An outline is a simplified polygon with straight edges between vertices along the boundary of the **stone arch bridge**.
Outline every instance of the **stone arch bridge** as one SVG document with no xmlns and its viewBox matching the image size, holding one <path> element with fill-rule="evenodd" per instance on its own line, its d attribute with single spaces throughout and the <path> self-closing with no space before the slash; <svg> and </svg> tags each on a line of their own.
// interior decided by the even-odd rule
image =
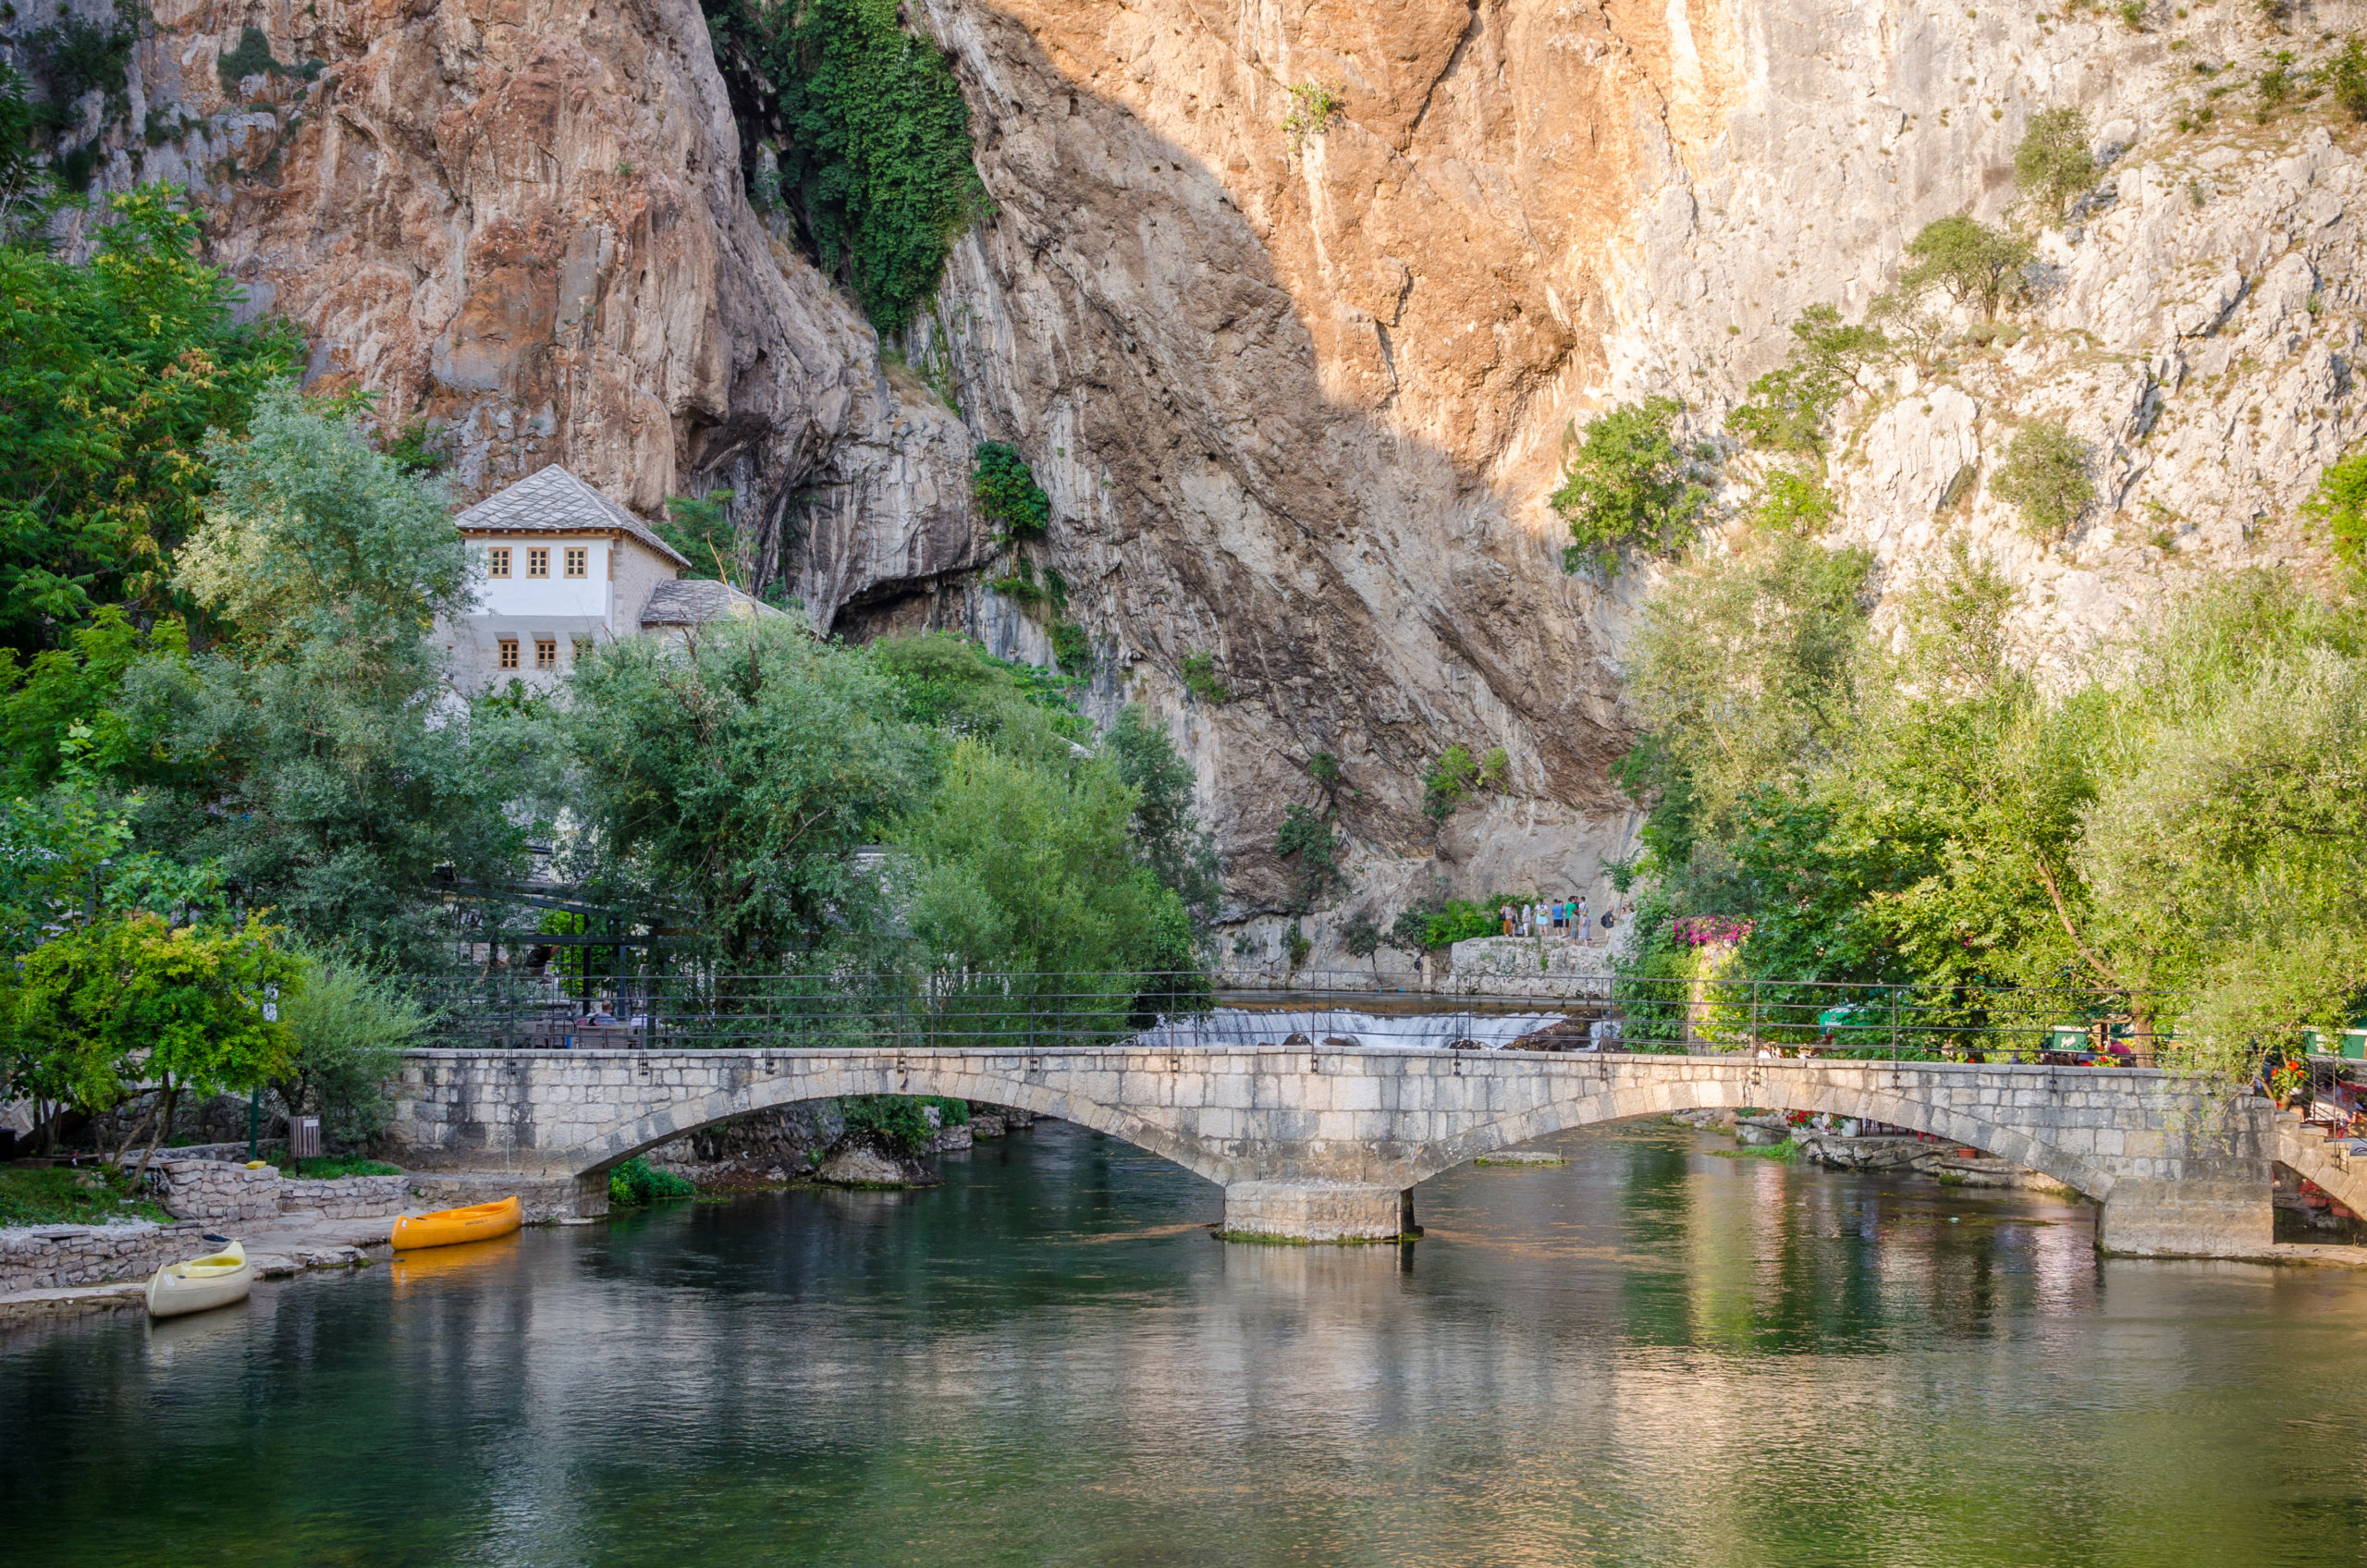
<svg viewBox="0 0 2367 1568">
<path fill-rule="evenodd" d="M 576 1178 L 579 1212 L 606 1207 L 605 1170 L 631 1156 L 725 1119 L 796 1101 L 865 1094 L 928 1095 L 1008 1105 L 1075 1121 L 1158 1154 L 1223 1187 L 1228 1231 L 1320 1241 L 1392 1239 L 1410 1229 L 1413 1186 L 1482 1154 L 1589 1123 L 1701 1108 L 1757 1107 L 1877 1120 L 1953 1139 L 2043 1173 L 2098 1201 L 2100 1245 L 2131 1255 L 2236 1256 L 2263 1253 L 2271 1243 L 2271 1162 L 2279 1135 L 2264 1102 L 2208 1094 L 2169 1073 L 2142 1070 L 1756 1058 L 1249 1046 L 1153 1049 L 1133 1045 L 1070 1049 L 411 1051 L 403 1060 L 389 1140 L 413 1168 L 496 1167 L 546 1178 Z"/>
</svg>

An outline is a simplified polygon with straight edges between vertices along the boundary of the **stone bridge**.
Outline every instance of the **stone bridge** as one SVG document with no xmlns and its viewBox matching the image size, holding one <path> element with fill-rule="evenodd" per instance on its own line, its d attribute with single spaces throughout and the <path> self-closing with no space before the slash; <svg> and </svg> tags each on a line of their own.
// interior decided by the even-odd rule
<svg viewBox="0 0 2367 1568">
<path fill-rule="evenodd" d="M 2211 1095 L 2166 1072 L 2139 1070 L 1848 1060 L 1250 1046 L 1173 1049 L 1122 1046 L 1070 1049 L 564 1051 L 417 1050 L 405 1055 L 389 1142 L 413 1169 L 504 1167 L 525 1176 L 577 1179 L 581 1209 L 604 1208 L 607 1167 L 710 1123 L 791 1102 L 864 1094 L 927 1095 L 1008 1105 L 1078 1122 L 1158 1154 L 1223 1187 L 1228 1231 L 1322 1241 L 1392 1239 L 1412 1229 L 1411 1188 L 1479 1155 L 1590 1123 L 1702 1108 L 1755 1107 L 1870 1119 L 1931 1133 L 2041 1171 L 2098 1202 L 2100 1245 L 2127 1254 L 2236 1256 L 2265 1252 L 2271 1239 L 2270 1164 L 2280 1140 L 2265 1102 Z"/>
</svg>

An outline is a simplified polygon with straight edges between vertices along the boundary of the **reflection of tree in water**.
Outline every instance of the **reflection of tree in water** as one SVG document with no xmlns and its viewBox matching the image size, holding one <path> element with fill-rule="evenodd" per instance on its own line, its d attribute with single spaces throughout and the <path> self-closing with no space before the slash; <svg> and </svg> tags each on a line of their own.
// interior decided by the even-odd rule
<svg viewBox="0 0 2367 1568">
<path fill-rule="evenodd" d="M 1711 1347 L 1775 1355 L 1859 1353 L 2002 1336 L 2010 1319 L 2048 1305 L 2037 1253 L 2054 1221 L 2007 1209 L 2010 1199 L 1973 1199 L 1919 1181 L 1903 1184 L 1757 1161 L 1704 1160 L 1697 1135 L 1680 1129 L 1637 1129 L 1619 1136 L 1615 1167 L 1622 1174 L 1617 1223 L 1623 1250 L 1639 1260 L 1620 1280 L 1627 1335 L 1647 1344 Z"/>
</svg>

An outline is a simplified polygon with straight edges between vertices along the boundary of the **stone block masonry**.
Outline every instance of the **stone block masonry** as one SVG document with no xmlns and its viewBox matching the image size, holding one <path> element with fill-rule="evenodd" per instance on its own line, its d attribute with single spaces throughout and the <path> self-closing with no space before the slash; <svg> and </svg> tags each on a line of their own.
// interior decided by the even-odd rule
<svg viewBox="0 0 2367 1568">
<path fill-rule="evenodd" d="M 164 1264 L 199 1255 L 205 1224 L 192 1219 L 164 1225 L 143 1222 L 105 1226 L 40 1226 L 0 1229 L 0 1296 L 26 1291 L 63 1290 L 145 1276 Z"/>
<path fill-rule="evenodd" d="M 2215 1096 L 2163 1072 L 1914 1062 L 1255 1046 L 1147 1048 L 1130 1045 L 1073 1049 L 593 1051 L 523 1053 L 425 1050 L 405 1056 L 389 1136 L 393 1157 L 415 1170 L 503 1167 L 557 1183 L 576 1181 L 580 1204 L 604 1204 L 602 1175 L 613 1164 L 727 1119 L 787 1104 L 865 1094 L 928 1095 L 987 1102 L 1074 1121 L 1156 1153 L 1226 1188 L 1228 1231 L 1328 1241 L 1393 1239 L 1412 1227 L 1405 1204 L 1382 1199 L 1481 1155 L 1588 1123 L 1699 1109 L 1757 1107 L 1883 1121 L 1947 1137 L 2045 1174 L 2102 1204 L 2099 1240 L 2114 1251 L 2143 1255 L 2253 1256 L 2270 1245 L 2273 1129 L 2263 1102 Z"/>
</svg>

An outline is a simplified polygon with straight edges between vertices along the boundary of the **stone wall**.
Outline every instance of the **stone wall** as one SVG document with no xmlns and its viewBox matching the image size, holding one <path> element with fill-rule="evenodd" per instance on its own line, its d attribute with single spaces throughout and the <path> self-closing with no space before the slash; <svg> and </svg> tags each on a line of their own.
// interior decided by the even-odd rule
<svg viewBox="0 0 2367 1568">
<path fill-rule="evenodd" d="M 1607 996 L 1613 951 L 1607 946 L 1581 944 L 1551 937 L 1473 937 L 1454 944 L 1450 949 L 1451 974 L 1443 989 L 1457 995 L 1513 995 L 1559 998 L 1583 995 Z"/>
<path fill-rule="evenodd" d="M 277 1213 L 329 1220 L 392 1216 L 411 1207 L 414 1182 L 408 1175 L 397 1174 L 317 1180 L 280 1179 Z"/>
<path fill-rule="evenodd" d="M 0 1229 L 0 1295 L 19 1292 L 66 1289 L 143 1277 L 166 1263 L 200 1255 L 205 1226 L 193 1219 L 163 1225 L 142 1222 L 111 1226 L 40 1226 Z"/>
<path fill-rule="evenodd" d="M 152 1162 L 149 1171 L 160 1189 L 159 1197 L 165 1207 L 178 1218 L 215 1224 L 233 1224 L 277 1218 L 281 1210 L 280 1193 L 285 1180 L 275 1167 L 249 1170 L 245 1165 L 213 1159 L 175 1159 Z"/>
</svg>

